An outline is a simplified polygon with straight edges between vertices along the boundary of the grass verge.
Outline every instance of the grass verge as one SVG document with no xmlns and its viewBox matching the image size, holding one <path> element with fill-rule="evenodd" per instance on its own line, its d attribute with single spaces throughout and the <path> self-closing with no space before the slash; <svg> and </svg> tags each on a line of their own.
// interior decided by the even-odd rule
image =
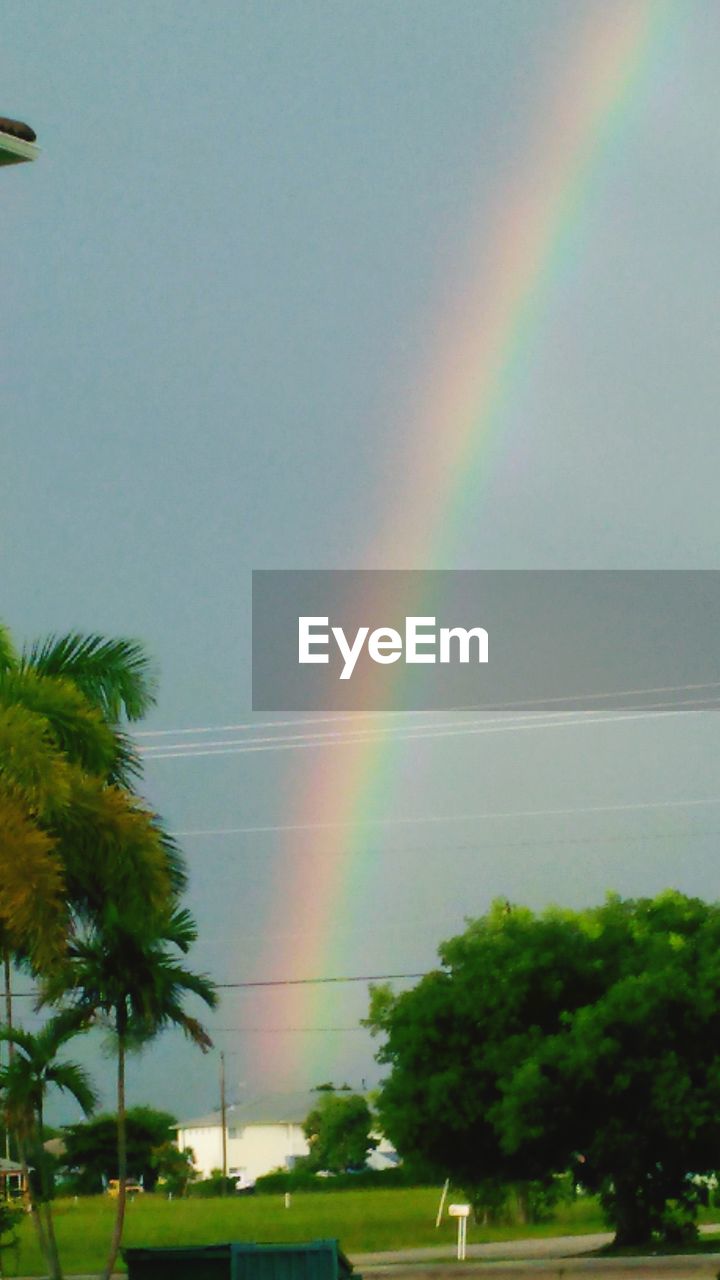
<svg viewBox="0 0 720 1280">
<path fill-rule="evenodd" d="M 411 1188 L 394 1190 L 360 1190 L 321 1195 L 295 1193 L 287 1210 L 282 1196 L 231 1197 L 225 1200 L 181 1199 L 170 1201 L 155 1195 L 137 1196 L 128 1206 L 124 1244 L 131 1246 L 163 1246 L 217 1243 L 225 1241 L 288 1242 L 338 1236 L 346 1253 L 352 1254 L 445 1244 L 451 1251 L 456 1237 L 456 1224 L 446 1217 L 437 1232 L 434 1225 L 439 1199 L 438 1188 Z M 107 1253 L 115 1205 L 108 1197 L 96 1196 L 55 1202 L 56 1229 L 64 1268 L 68 1274 L 99 1271 Z M 594 1232 L 604 1228 L 596 1201 L 584 1199 L 562 1207 L 551 1222 L 523 1227 L 469 1227 L 468 1243 Z M 16 1275 L 42 1276 L 43 1267 L 30 1220 L 22 1222 Z M 5 1252 L 6 1274 L 12 1274 L 16 1266 L 12 1253 Z"/>
</svg>

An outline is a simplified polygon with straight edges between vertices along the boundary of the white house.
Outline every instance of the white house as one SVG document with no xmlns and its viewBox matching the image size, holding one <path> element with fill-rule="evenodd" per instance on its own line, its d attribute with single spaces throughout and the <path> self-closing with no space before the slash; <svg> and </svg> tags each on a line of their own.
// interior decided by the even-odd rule
<svg viewBox="0 0 720 1280">
<path fill-rule="evenodd" d="M 266 1094 L 244 1102 L 226 1106 L 227 1175 L 238 1178 L 238 1186 L 251 1186 L 257 1178 L 278 1168 L 292 1168 L 297 1158 L 308 1154 L 310 1148 L 303 1132 L 303 1122 L 319 1100 L 317 1091 Z M 199 1118 L 182 1121 L 177 1127 L 177 1143 L 180 1150 L 192 1149 L 196 1167 L 203 1178 L 223 1166 L 221 1111 L 217 1110 Z M 387 1141 L 383 1138 L 368 1162 L 372 1167 L 381 1168 L 397 1162 L 397 1157 Z"/>
</svg>

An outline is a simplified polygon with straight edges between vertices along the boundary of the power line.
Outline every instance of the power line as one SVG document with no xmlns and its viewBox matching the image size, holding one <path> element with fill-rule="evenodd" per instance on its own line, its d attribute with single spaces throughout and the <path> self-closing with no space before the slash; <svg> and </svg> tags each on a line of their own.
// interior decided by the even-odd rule
<svg viewBox="0 0 720 1280">
<path fill-rule="evenodd" d="M 326 730 L 318 734 L 274 735 L 257 738 L 223 739 L 200 743 L 174 744 L 154 744 L 139 748 L 140 753 L 148 758 L 161 758 L 166 752 L 191 753 L 197 750 L 207 754 L 216 748 L 248 747 L 269 744 L 328 742 L 333 743 L 340 740 L 390 735 L 394 736 L 400 732 L 418 734 L 450 728 L 460 728 L 508 722 L 503 719 L 457 720 L 434 722 L 399 728 L 392 725 L 337 732 Z M 513 724 L 528 720 L 538 720 L 541 713 L 529 713 L 525 716 L 513 716 Z M 564 713 L 555 713 L 558 717 Z"/>
<path fill-rule="evenodd" d="M 358 829 L 373 826 L 402 826 L 492 820 L 506 820 L 520 818 L 566 816 L 607 813 L 660 810 L 666 808 L 686 808 L 720 805 L 720 795 L 703 798 L 643 802 L 626 804 L 531 810 L 493 811 L 466 814 L 426 815 L 415 817 L 370 818 L 361 820 L 236 827 L 176 830 L 169 834 L 177 838 L 275 833 L 350 828 Z"/>
<path fill-rule="evenodd" d="M 285 720 L 251 721 L 231 724 L 156 730 L 133 730 L 133 737 L 140 738 L 235 732 L 272 728 L 291 728 L 306 725 L 313 726 L 326 723 L 336 723 L 352 720 L 392 716 L 411 715 L 430 715 L 437 714 L 436 710 L 385 711 L 381 712 L 365 711 L 338 713 L 332 715 L 295 718 Z M 478 710 L 479 706 L 465 708 L 447 708 L 448 711 Z"/>
<path fill-rule="evenodd" d="M 177 729 L 135 730 L 133 736 L 137 738 L 146 738 L 232 732 L 270 728 L 285 728 L 381 717 L 435 715 L 437 710 L 416 710 L 363 711 L 283 720 L 253 721 L 230 724 Z M 442 709 L 450 712 L 491 711 L 583 701 L 596 701 L 622 697 L 638 697 L 650 694 L 695 691 L 702 689 L 720 688 L 719 682 L 712 682 L 650 687 L 636 689 L 568 695 L 540 699 L 518 700 L 501 703 L 475 704 Z"/>
<path fill-rule="evenodd" d="M 483 736 L 490 734 L 593 726 L 685 715 L 697 715 L 717 708 L 720 699 L 698 700 L 657 704 L 667 710 L 631 710 L 615 714 L 604 712 L 584 712 L 579 718 L 565 718 L 558 712 L 552 720 L 534 718 L 517 723 L 517 717 L 509 723 L 484 720 L 446 727 L 420 726 L 416 729 L 374 729 L 347 734 L 330 734 L 299 736 L 292 738 L 270 737 L 200 745 L 170 744 L 149 754 L 147 749 L 141 751 L 146 760 L 191 759 L 203 757 L 313 749 L 360 744 L 386 738 L 396 741 L 413 741 L 462 736 Z"/>
<path fill-rule="evenodd" d="M 219 982 L 213 984 L 219 989 L 253 989 L 328 984 L 343 984 L 347 983 L 418 979 L 427 976 L 426 972 L 378 974 L 371 975 L 327 976 L 304 978 Z M 38 989 L 21 992 L 13 992 L 13 998 L 35 998 L 39 993 Z"/>
<path fill-rule="evenodd" d="M 354 849 L 354 853 L 365 855 L 405 854 L 442 855 L 452 852 L 465 852 L 504 849 L 519 849 L 612 844 L 711 838 L 720 836 L 720 829 L 703 828 L 694 830 L 677 830 L 666 832 L 633 832 L 601 836 L 556 838 L 547 840 L 532 839 L 517 841 L 505 841 L 467 842 L 441 845 L 433 847 L 425 845 L 373 846 Z M 316 856 L 340 856 L 346 853 L 346 849 L 338 848 L 326 849 L 312 847 L 294 852 Z M 267 857 L 275 853 L 284 853 L 285 849 L 264 850 L 260 856 Z M 256 851 L 242 850 L 244 858 Z"/>
<path fill-rule="evenodd" d="M 329 976 L 310 978 L 300 978 L 276 980 L 262 980 L 216 983 L 217 989 L 245 989 L 302 986 L 307 985 L 336 984 L 418 979 L 427 976 L 427 972 L 416 972 L 414 973 L 400 973 L 373 975 Z"/>
<path fill-rule="evenodd" d="M 290 1026 L 286 1027 L 265 1027 L 261 1026 L 241 1027 L 211 1027 L 212 1034 L 274 1034 L 297 1033 L 339 1033 L 362 1032 L 367 1029 L 359 1025 L 340 1027 L 333 1026 L 325 1027 L 321 1026 L 305 1027 Z"/>
</svg>

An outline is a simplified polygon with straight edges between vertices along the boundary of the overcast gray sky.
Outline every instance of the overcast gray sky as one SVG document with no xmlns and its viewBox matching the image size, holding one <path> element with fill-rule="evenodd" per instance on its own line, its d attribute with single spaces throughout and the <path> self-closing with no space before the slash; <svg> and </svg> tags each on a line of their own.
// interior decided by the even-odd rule
<svg viewBox="0 0 720 1280">
<path fill-rule="evenodd" d="M 43 150 L 37 164 L 3 170 L 3 499 L 0 509 L 4 616 L 20 640 L 67 628 L 141 636 L 161 667 L 161 697 L 149 729 L 249 723 L 249 577 L 252 567 L 338 568 L 398 565 L 398 547 L 377 548 L 373 532 L 388 520 L 437 350 L 439 318 L 461 302 L 467 262 L 491 270 L 495 212 L 532 160 L 539 115 L 600 8 L 618 21 L 634 0 L 289 0 L 97 3 L 9 0 L 4 9 L 1 110 L 33 124 Z M 720 11 L 713 1 L 677 0 L 672 31 L 627 105 L 526 358 L 521 391 L 507 409 L 493 467 L 468 505 L 454 567 L 718 568 L 720 113 Z M 553 731 L 408 742 L 395 749 L 386 815 L 449 820 L 368 827 L 366 845 L 355 848 L 328 955 L 342 973 L 409 972 L 431 965 L 437 944 L 498 894 L 533 904 L 595 902 L 608 888 L 647 894 L 668 885 L 716 897 L 720 808 L 611 808 L 717 795 L 718 719 L 708 715 Z M 343 833 L 267 833 L 185 839 L 201 936 L 194 960 L 222 982 L 300 976 L 311 903 L 335 857 L 347 857 Z M 376 1080 L 372 1043 L 355 1027 L 368 995 L 362 983 L 302 999 L 286 992 L 229 993 L 212 1021 L 238 1096 L 264 1087 L 301 1088 L 328 1079 Z M 285 825 L 298 796 L 321 786 L 327 748 L 156 761 L 147 768 L 146 791 L 175 830 Z M 170 1035 L 132 1070 L 132 1097 L 192 1114 L 217 1102 L 217 1055 L 203 1059 Z M 604 812 L 456 821 L 457 814 L 599 807 Z M 297 939 L 297 971 L 279 973 L 273 959 Z M 290 893 L 289 858 L 305 860 L 304 893 Z"/>
</svg>

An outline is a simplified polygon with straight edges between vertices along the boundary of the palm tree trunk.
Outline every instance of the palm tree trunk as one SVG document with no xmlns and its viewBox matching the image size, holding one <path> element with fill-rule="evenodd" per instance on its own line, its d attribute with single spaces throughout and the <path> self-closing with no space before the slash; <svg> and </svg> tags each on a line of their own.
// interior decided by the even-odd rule
<svg viewBox="0 0 720 1280">
<path fill-rule="evenodd" d="M 47 1258 L 49 1266 L 50 1280 L 63 1280 L 61 1263 L 55 1234 L 51 1203 L 47 1201 L 44 1205 L 47 1242 Z"/>
<path fill-rule="evenodd" d="M 34 1196 L 30 1179 L 28 1165 L 23 1141 L 18 1141 L 19 1156 L 22 1172 L 26 1187 L 31 1217 L 34 1225 L 42 1255 L 48 1265 L 49 1273 L 51 1269 L 51 1260 L 45 1227 Z"/>
<path fill-rule="evenodd" d="M 3 950 L 4 973 L 6 1026 L 8 1031 L 12 1031 L 12 1000 L 10 954 L 6 945 Z M 10 1160 L 10 1129 L 6 1120 L 5 1143 L 5 1158 Z M 14 1053 L 14 1044 L 8 1040 L 8 1062 L 12 1064 Z"/>
<path fill-rule="evenodd" d="M 9 950 L 6 946 L 3 950 L 4 980 L 4 988 L 6 1019 L 6 1026 L 8 1030 L 12 1030 L 13 1022 L 12 1015 L 11 963 Z M 8 1048 L 9 1061 L 12 1062 L 14 1054 L 14 1045 L 12 1041 L 8 1041 Z"/>
<path fill-rule="evenodd" d="M 41 1204 L 38 1216 L 44 1216 L 47 1247 L 47 1256 L 50 1280 L 62 1280 L 62 1270 L 55 1232 L 52 1210 L 52 1189 L 49 1176 L 46 1155 L 43 1144 L 43 1110 L 41 1102 L 37 1114 L 38 1134 L 38 1152 L 41 1195 Z"/>
<path fill-rule="evenodd" d="M 118 1108 L 117 1121 L 118 1172 L 119 1185 L 116 1216 L 108 1260 L 103 1275 L 103 1280 L 111 1280 L 122 1237 L 125 1213 L 126 1195 L 127 1161 L 126 1111 L 125 1088 L 125 1062 L 126 1050 L 125 1037 L 126 1029 L 124 1015 L 117 1015 L 118 1050 L 117 1099 Z"/>
</svg>

